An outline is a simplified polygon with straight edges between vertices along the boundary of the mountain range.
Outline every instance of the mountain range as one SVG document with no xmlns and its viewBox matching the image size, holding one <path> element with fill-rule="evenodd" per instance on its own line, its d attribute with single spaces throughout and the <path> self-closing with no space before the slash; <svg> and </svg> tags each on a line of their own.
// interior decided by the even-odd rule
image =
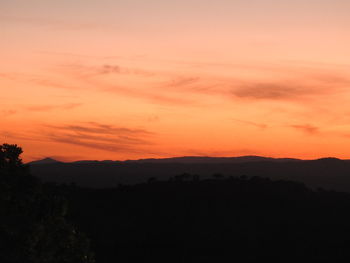
<svg viewBox="0 0 350 263">
<path fill-rule="evenodd" d="M 301 159 L 287 158 L 278 158 L 255 156 L 249 156 L 227 157 L 218 157 L 196 156 L 182 156 L 184 157 L 161 158 L 153 158 L 133 160 L 119 161 L 105 160 L 101 161 L 91 160 L 84 160 L 72 162 L 73 163 L 131 163 L 129 162 L 136 163 L 238 163 L 247 162 L 270 161 L 278 162 L 293 161 L 301 161 Z M 34 165 L 40 164 L 59 163 L 63 163 L 61 162 L 49 157 L 31 162 L 27 164 Z"/>
<path fill-rule="evenodd" d="M 48 158 L 28 163 L 30 167 L 32 174 L 40 178 L 44 181 L 60 183 L 75 183 L 81 186 L 95 188 L 103 188 L 112 187 L 122 184 L 133 184 L 146 182 L 151 178 L 154 180 L 168 180 L 172 177 L 186 173 L 193 175 L 199 175 L 201 179 L 211 178 L 213 174 L 221 174 L 224 176 L 240 176 L 244 175 L 250 177 L 255 176 L 266 177 L 277 180 L 290 180 L 302 182 L 308 186 L 314 188 L 322 188 L 330 190 L 346 191 L 350 191 L 350 161 L 333 158 L 325 158 L 314 160 L 305 160 L 289 158 L 275 158 L 256 156 L 224 157 L 212 157 L 190 156 L 188 157 L 180 157 L 157 159 L 147 159 L 120 161 L 113 161 L 109 160 L 101 161 L 88 160 L 84 161 L 69 162 L 67 163 Z"/>
</svg>

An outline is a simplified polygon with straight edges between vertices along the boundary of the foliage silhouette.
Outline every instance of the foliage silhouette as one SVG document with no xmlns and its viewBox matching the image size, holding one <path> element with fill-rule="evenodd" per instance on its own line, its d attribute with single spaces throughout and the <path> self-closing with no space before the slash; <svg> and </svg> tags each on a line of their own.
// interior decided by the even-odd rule
<svg viewBox="0 0 350 263">
<path fill-rule="evenodd" d="M 21 262 L 36 263 L 50 262 L 55 263 L 67 262 L 90 263 L 94 262 L 93 256 L 89 249 L 89 242 L 85 236 L 77 231 L 73 226 L 66 221 L 67 203 L 57 190 L 57 186 L 39 183 L 39 180 L 29 174 L 29 169 L 22 162 L 20 156 L 22 149 L 16 145 L 4 144 L 0 146 L 0 257 L 0 262 L 9 263 Z"/>
<path fill-rule="evenodd" d="M 144 183 L 131 185 L 121 184 L 115 187 L 101 189 L 83 188 L 73 184 L 65 185 L 42 184 L 35 178 L 29 175 L 28 168 L 23 165 L 19 159 L 20 151 L 17 146 L 3 146 L 1 152 L 0 200 L 1 204 L 0 231 L 0 249 L 6 253 L 0 254 L 0 262 L 93 262 L 86 238 L 77 232 L 67 220 L 77 226 L 91 238 L 91 244 L 96 254 L 96 263 L 124 262 L 165 262 L 169 263 L 188 262 L 316 262 L 348 262 L 350 258 L 350 194 L 322 189 L 311 190 L 302 183 L 285 180 L 275 180 L 258 176 L 249 176 L 244 173 L 238 173 L 239 177 L 233 176 L 215 175 L 204 180 L 196 173 L 180 173 L 172 177 L 168 181 L 156 180 L 155 173 L 149 173 Z M 325 170 L 336 162 L 342 164 L 336 160 L 320 160 Z M 309 167 L 310 163 L 301 162 L 297 165 Z M 280 167 L 291 167 L 284 164 Z"/>
<path fill-rule="evenodd" d="M 312 191 L 301 183 L 289 181 L 276 181 L 260 177 L 228 177 L 220 179 L 196 180 L 183 180 L 183 176 L 177 176 L 176 179 L 128 186 L 124 185 L 116 188 L 102 189 L 91 189 L 66 186 L 62 186 L 62 191 L 66 193 L 72 205 L 69 217 L 87 233 L 91 236 L 96 253 L 97 262 L 191 262 L 261 262 L 266 260 L 270 262 L 337 262 L 350 260 L 350 194 L 330 191 Z"/>
</svg>

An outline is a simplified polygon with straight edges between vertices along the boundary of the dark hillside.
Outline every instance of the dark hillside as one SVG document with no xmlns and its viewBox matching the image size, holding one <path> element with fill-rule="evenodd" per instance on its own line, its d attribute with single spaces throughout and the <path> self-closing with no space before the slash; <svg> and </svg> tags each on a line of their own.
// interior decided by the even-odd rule
<svg viewBox="0 0 350 263">
<path fill-rule="evenodd" d="M 324 191 L 312 191 L 302 184 L 289 181 L 272 181 L 261 177 L 216 179 L 197 181 L 198 177 L 189 175 L 186 182 L 183 177 L 177 177 L 167 182 L 150 181 L 149 183 L 101 190 L 72 187 L 63 188 L 69 198 L 71 205 L 70 219 L 83 229 L 92 239 L 98 262 L 252 262 L 261 262 L 265 260 L 269 262 L 336 262 L 350 258 L 350 194 Z"/>
<path fill-rule="evenodd" d="M 245 157 L 242 162 L 237 159 L 232 159 L 230 162 L 214 158 L 205 157 L 200 162 L 196 159 L 189 163 L 191 158 L 181 162 L 177 159 L 172 161 L 168 159 L 162 161 L 158 160 L 156 162 L 143 160 L 139 161 L 115 162 L 110 161 L 106 162 L 93 161 L 69 163 L 54 163 L 35 165 L 31 165 L 31 170 L 33 174 L 45 181 L 61 183 L 69 183 L 74 182 L 79 185 L 85 187 L 102 188 L 116 186 L 119 184 L 134 184 L 147 181 L 150 177 L 155 177 L 159 180 L 167 180 L 171 177 L 185 173 L 196 174 L 200 175 L 202 179 L 206 178 L 210 178 L 213 174 L 218 173 L 228 176 L 242 176 L 240 175 L 268 177 L 274 179 L 290 180 L 303 182 L 308 186 L 316 189 L 319 187 L 341 191 L 350 191 L 350 161 L 330 158 L 308 161 L 284 159 L 282 160 L 278 159 L 259 161 L 251 161 L 247 162 Z M 258 157 L 259 160 L 264 157 Z"/>
</svg>

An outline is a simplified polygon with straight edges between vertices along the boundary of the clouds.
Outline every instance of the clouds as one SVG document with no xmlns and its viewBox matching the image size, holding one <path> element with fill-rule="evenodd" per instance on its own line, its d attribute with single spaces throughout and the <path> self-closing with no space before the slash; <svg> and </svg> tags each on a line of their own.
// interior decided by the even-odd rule
<svg viewBox="0 0 350 263">
<path fill-rule="evenodd" d="M 71 149 L 77 156 L 92 156 L 92 152 L 103 158 L 112 154 L 118 158 L 141 157 L 162 152 L 166 154 L 185 152 L 185 147 L 201 152 L 213 153 L 222 150 L 215 146 L 223 148 L 223 152 L 231 150 L 242 152 L 245 147 L 258 151 L 255 147 L 270 147 L 262 141 L 272 136 L 271 146 L 280 138 L 290 138 L 294 140 L 318 140 L 322 137 L 336 137 L 331 126 L 335 122 L 333 117 L 344 108 L 338 100 L 347 92 L 349 81 L 343 71 L 336 72 L 331 70 L 316 69 L 308 70 L 304 68 L 299 70 L 266 68 L 259 69 L 259 64 L 242 69 L 237 65 L 202 65 L 198 67 L 190 67 L 185 64 L 148 64 L 141 60 L 124 61 L 118 58 L 108 60 L 82 57 L 67 59 L 66 55 L 60 64 L 54 64 L 49 70 L 49 74 L 35 75 L 23 74 L 17 76 L 31 81 L 31 85 L 51 96 L 51 101 L 40 100 L 34 97 L 31 101 L 24 101 L 16 110 L 27 113 L 27 127 L 32 126 L 35 131 L 29 135 L 17 136 L 22 141 L 27 137 L 36 138 L 40 137 L 44 146 Z M 229 139 L 223 143 L 225 137 L 236 133 L 240 140 L 238 144 Z M 53 122 L 52 116 L 57 117 L 57 122 L 50 125 L 39 124 Z M 213 136 L 218 141 L 208 142 L 205 138 Z M 117 117 L 121 120 L 120 125 L 112 123 Z M 211 135 L 213 129 L 224 136 Z M 54 150 L 48 154 L 64 155 Z M 184 143 L 180 151 L 176 142 Z M 16 121 L 17 114 L 9 121 Z M 157 117 L 147 119 L 150 114 Z M 10 77 L 4 74 L 3 78 Z"/>
<path fill-rule="evenodd" d="M 288 125 L 285 125 L 284 127 L 292 128 L 297 131 L 302 132 L 308 135 L 316 135 L 321 134 L 321 131 L 319 127 L 311 124 L 292 124 Z M 246 120 L 242 120 L 233 118 L 230 119 L 234 121 L 236 121 L 235 122 L 254 127 L 261 129 L 259 130 L 271 129 L 275 129 L 276 127 L 272 126 L 274 125 L 270 125 L 263 123 L 255 122 Z M 277 127 L 278 128 L 282 128 L 283 126 Z"/>
<path fill-rule="evenodd" d="M 165 13 L 146 1 L 114 1 L 106 0 L 106 6 L 98 1 L 63 1 L 71 4 L 64 5 L 59 1 L 35 1 L 43 4 L 34 4 L 30 1 L 6 0 L 5 11 L 0 15 L 6 40 L 1 42 L 3 63 L 0 69 L 2 96 L 9 98 L 0 103 L 0 114 L 7 129 L 19 134 L 19 143 L 27 138 L 41 138 L 40 147 L 61 156 L 66 153 L 52 148 L 69 149 L 79 152 L 76 156 L 87 156 L 92 151 L 98 150 L 101 158 L 115 152 L 124 153 L 116 156 L 123 158 L 129 152 L 138 152 L 140 157 L 151 151 L 163 151 L 170 155 L 182 142 L 184 147 L 210 153 L 216 147 L 236 149 L 267 147 L 262 141 L 271 136 L 271 146 L 277 143 L 279 137 L 290 136 L 303 140 L 319 139 L 337 129 L 346 129 L 339 126 L 349 121 L 350 117 L 345 117 L 350 100 L 350 66 L 335 65 L 347 62 L 348 38 L 340 27 L 334 27 L 335 31 L 319 31 L 319 26 L 310 31 L 310 26 L 295 27 L 290 33 L 282 24 L 258 24 L 254 30 L 251 26 L 257 21 L 247 20 L 244 15 L 232 16 L 232 12 L 216 4 L 210 5 L 223 11 L 228 19 L 219 16 L 210 8 L 194 6 L 189 9 L 178 8 L 179 4 L 174 4 L 175 10 L 164 4 Z M 131 2 L 142 2 L 144 8 L 136 8 Z M 184 20 L 179 18 L 174 12 L 182 15 L 191 9 Z M 266 10 L 260 14 L 272 21 L 277 16 L 266 16 Z M 310 58 L 326 63 L 309 63 Z M 184 26 L 188 22 L 192 23 L 192 29 Z M 263 9 L 251 6 L 260 13 Z M 250 10 L 247 3 L 242 10 Z M 189 4 L 183 0 L 183 7 Z M 289 59 L 299 60 L 290 63 Z M 287 17 L 291 17 L 286 8 Z M 216 138 L 211 141 L 205 138 Z"/>
<path fill-rule="evenodd" d="M 201 79 L 198 77 L 181 77 L 181 76 L 171 80 L 168 84 L 166 84 L 167 87 L 171 87 L 174 88 L 188 86 L 197 83 Z"/>
<path fill-rule="evenodd" d="M 72 64 L 62 65 L 61 68 L 69 71 L 69 72 L 74 74 L 73 76 L 95 77 L 104 76 L 102 75 L 121 76 L 125 75 L 128 76 L 152 77 L 157 73 L 150 70 L 134 67 L 127 66 L 113 63 L 103 64 L 86 64 L 74 63 Z"/>
<path fill-rule="evenodd" d="M 30 106 L 26 107 L 26 110 L 36 112 L 45 112 L 55 110 L 70 110 L 78 107 L 82 105 L 82 103 L 66 103 L 68 104 L 54 105 L 38 105 Z"/>
<path fill-rule="evenodd" d="M 90 148 L 113 152 L 143 152 L 143 146 L 148 146 L 152 144 L 151 139 L 154 134 L 148 130 L 142 129 L 137 129 L 93 122 L 85 122 L 87 123 L 71 124 L 60 126 L 46 125 L 47 130 L 46 133 L 46 137 L 49 141 L 74 145 Z"/>
<path fill-rule="evenodd" d="M 288 84 L 268 83 L 259 83 L 255 84 L 247 85 L 236 88 L 231 91 L 233 95 L 239 98 L 244 98 L 260 100 L 288 100 L 297 99 L 304 95 L 311 94 L 313 93 L 312 88 L 303 87 L 299 87 L 298 84 L 292 85 Z"/>
<path fill-rule="evenodd" d="M 98 75 L 99 74 L 115 74 L 134 75 L 138 75 L 147 77 L 154 76 L 155 73 L 145 70 L 136 68 L 132 68 L 122 67 L 118 65 L 114 65 L 106 64 L 102 66 L 95 69 Z"/>
<path fill-rule="evenodd" d="M 320 132 L 319 127 L 314 126 L 310 124 L 300 124 L 296 125 L 291 125 L 289 126 L 295 129 L 299 130 L 307 134 L 312 135 L 318 134 Z"/>
<path fill-rule="evenodd" d="M 280 100 L 295 101 L 307 98 L 317 97 L 339 93 L 346 92 L 350 84 L 350 79 L 341 74 L 327 75 L 321 75 L 315 76 L 312 74 L 296 77 L 289 80 L 281 81 L 280 80 L 250 83 L 235 85 L 231 90 L 231 94 L 238 98 L 256 100 L 273 100 L 278 101 Z"/>
<path fill-rule="evenodd" d="M 0 110 L 0 114 L 4 116 L 4 117 L 19 116 L 22 114 L 27 114 L 27 117 L 29 112 L 34 113 L 48 113 L 54 111 L 69 111 L 79 107 L 83 105 L 82 103 L 65 103 L 67 104 L 49 105 L 47 104 L 39 105 L 23 106 L 25 105 L 18 106 L 16 110 L 14 109 L 6 109 Z"/>
<path fill-rule="evenodd" d="M 146 130 L 142 129 L 133 129 L 125 127 L 119 127 L 107 124 L 103 124 L 95 122 L 88 122 L 86 123 L 62 126 L 46 126 L 49 127 L 57 129 L 75 132 L 83 132 L 93 134 L 105 135 L 108 134 L 116 134 L 125 136 L 130 135 L 137 135 L 135 134 L 144 135 L 151 135 L 152 133 Z"/>
<path fill-rule="evenodd" d="M 78 123 L 61 125 L 42 125 L 34 130 L 19 132 L 3 131 L 1 134 L 6 137 L 18 140 L 42 142 L 48 145 L 55 143 L 65 144 L 98 150 L 116 153 L 139 153 L 139 154 L 152 152 L 148 148 L 154 144 L 153 140 L 155 135 L 153 132 L 144 129 L 127 127 L 94 122 L 82 122 Z"/>
<path fill-rule="evenodd" d="M 89 91 L 101 93 L 109 93 L 119 96 L 134 98 L 155 104 L 166 105 L 173 107 L 204 107 L 212 100 L 220 100 L 225 99 L 227 103 L 237 101 L 263 101 L 296 103 L 307 100 L 312 100 L 346 92 L 350 84 L 350 80 L 346 70 L 336 70 L 329 64 L 329 68 L 321 67 L 310 67 L 291 65 L 258 64 L 254 65 L 222 63 L 218 65 L 201 63 L 201 67 L 190 67 L 187 63 L 179 64 L 173 61 L 159 61 L 141 57 L 130 60 L 124 59 L 119 56 L 110 59 L 100 58 L 79 57 L 79 62 L 62 64 L 55 68 L 56 73 L 65 78 L 64 82 L 51 79 L 37 79 L 33 80 L 37 84 L 48 87 L 59 88 L 63 90 Z"/>
<path fill-rule="evenodd" d="M 11 109 L 7 110 L 1 110 L 0 112 L 1 112 L 3 116 L 7 117 L 13 115 L 17 113 L 17 110 L 14 110 Z"/>
<path fill-rule="evenodd" d="M 260 123 L 246 120 L 242 120 L 233 118 L 230 119 L 232 120 L 239 123 L 250 126 L 252 126 L 262 129 L 264 129 L 268 128 L 268 125 L 264 123 Z"/>
<path fill-rule="evenodd" d="M 101 92 L 124 96 L 143 100 L 155 104 L 173 106 L 190 106 L 194 104 L 194 101 L 190 98 L 185 98 L 177 95 L 177 96 L 166 95 L 161 93 L 152 92 L 143 90 L 135 90 L 135 89 L 116 86 L 108 86 L 104 85 L 104 88 L 98 90 Z"/>
<path fill-rule="evenodd" d="M 22 26 L 28 26 L 44 28 L 48 29 L 61 30 L 69 30 L 69 31 L 73 30 L 77 31 L 78 30 L 90 30 L 93 28 L 97 29 L 101 29 L 104 27 L 101 25 L 97 25 L 96 23 L 80 22 L 59 18 L 45 17 L 35 17 L 17 16 L 1 15 L 2 23 L 7 23 Z"/>
</svg>

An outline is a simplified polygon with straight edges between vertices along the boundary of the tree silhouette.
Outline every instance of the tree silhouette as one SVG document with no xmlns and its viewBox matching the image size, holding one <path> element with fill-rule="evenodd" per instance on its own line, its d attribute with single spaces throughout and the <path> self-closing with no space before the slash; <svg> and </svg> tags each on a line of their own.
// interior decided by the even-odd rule
<svg viewBox="0 0 350 263">
<path fill-rule="evenodd" d="M 216 179 L 221 179 L 225 177 L 223 175 L 219 173 L 216 173 L 211 176 Z"/>
<path fill-rule="evenodd" d="M 149 179 L 148 177 L 147 183 L 150 183 L 148 184 L 153 183 L 157 181 L 157 178 L 155 177 L 150 177 Z"/>
<path fill-rule="evenodd" d="M 12 167 L 14 168 L 18 168 L 22 166 L 22 161 L 19 157 L 22 152 L 23 152 L 21 148 L 16 145 L 4 144 L 0 146 L 0 169 Z"/>
<path fill-rule="evenodd" d="M 200 176 L 198 174 L 194 174 L 192 177 L 192 180 L 195 182 L 199 182 L 200 180 Z"/>
<path fill-rule="evenodd" d="M 34 177 L 30 175 L 29 170 L 22 162 L 20 156 L 22 149 L 16 145 L 4 144 L 0 146 L 0 257 L 0 262 L 12 263 L 17 262 L 41 263 L 48 262 L 67 262 L 90 263 L 94 262 L 93 256 L 89 249 L 89 242 L 85 236 L 81 234 L 70 224 L 66 221 L 65 217 L 67 209 L 67 203 L 63 197 L 59 194 L 57 188 L 53 185 L 45 185 L 41 183 Z"/>
</svg>

